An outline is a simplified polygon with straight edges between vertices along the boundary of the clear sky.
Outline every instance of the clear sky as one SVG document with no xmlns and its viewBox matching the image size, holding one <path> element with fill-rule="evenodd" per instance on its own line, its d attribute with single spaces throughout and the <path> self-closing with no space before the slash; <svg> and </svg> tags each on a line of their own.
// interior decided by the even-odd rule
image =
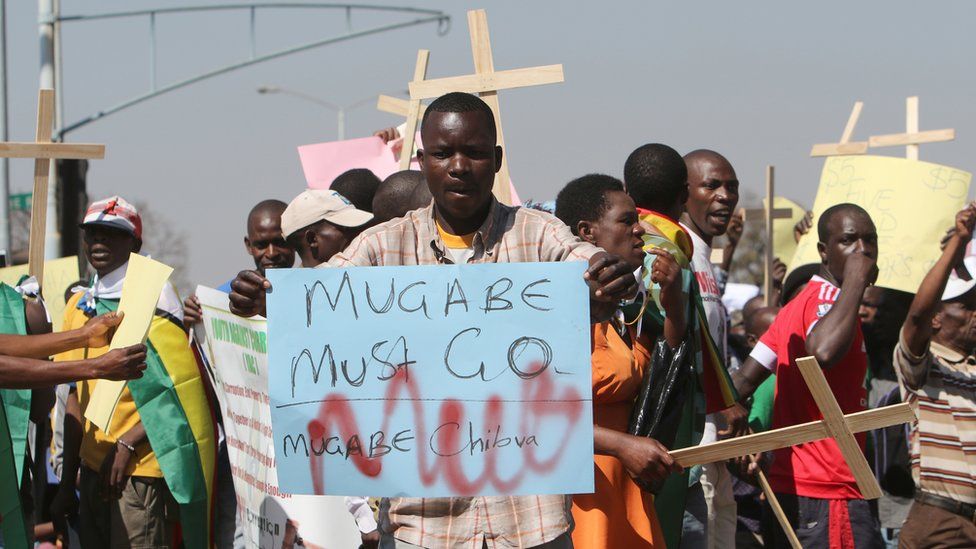
<svg viewBox="0 0 976 549">
<path fill-rule="evenodd" d="M 856 98 L 866 103 L 854 140 L 873 134 L 904 131 L 905 96 L 920 95 L 921 129 L 957 128 L 956 142 L 921 146 L 921 159 L 974 171 L 972 148 L 976 140 L 976 106 L 971 34 L 976 4 L 961 1 L 915 2 L 905 0 L 792 2 L 573 2 L 557 1 L 437 2 L 388 0 L 391 4 L 442 9 L 452 16 L 451 32 L 440 37 L 432 24 L 328 46 L 224 75 L 136 106 L 68 135 L 70 141 L 106 143 L 107 159 L 91 163 L 88 192 L 95 199 L 114 194 L 152 204 L 154 211 L 190 234 L 187 279 L 217 286 L 251 264 L 243 251 L 244 218 L 251 205 L 269 196 L 288 201 L 304 187 L 296 146 L 336 139 L 335 113 L 288 96 L 256 94 L 257 86 L 275 85 L 302 91 L 338 104 L 351 104 L 367 96 L 406 89 L 418 48 L 431 49 L 428 78 L 473 72 L 465 10 L 487 8 L 496 69 L 563 63 L 566 83 L 501 93 L 501 110 L 512 176 L 523 198 L 551 198 L 565 182 L 584 173 L 603 172 L 619 176 L 629 151 L 646 142 L 666 142 L 681 152 L 703 147 L 722 151 L 735 166 L 744 190 L 754 198 L 764 191 L 764 165 L 775 164 L 779 193 L 810 206 L 823 162 L 807 156 L 812 143 L 837 141 Z M 65 122 L 69 123 L 149 89 L 147 19 L 65 24 L 63 35 Z M 171 16 L 157 21 L 159 85 L 247 57 L 248 18 L 244 13 Z M 7 1 L 11 139 L 32 139 L 39 66 L 36 1 Z M 289 10 L 258 16 L 259 53 L 342 33 L 346 24 L 342 12 Z M 61 0 L 63 15 L 188 4 L 161 0 Z M 401 121 L 366 105 L 347 114 L 347 137 L 362 136 Z M 12 191 L 29 191 L 32 163 L 12 163 Z M 402 18 L 365 13 L 352 19 L 356 29 Z M 904 156 L 904 148 L 879 149 L 877 153 Z"/>
</svg>

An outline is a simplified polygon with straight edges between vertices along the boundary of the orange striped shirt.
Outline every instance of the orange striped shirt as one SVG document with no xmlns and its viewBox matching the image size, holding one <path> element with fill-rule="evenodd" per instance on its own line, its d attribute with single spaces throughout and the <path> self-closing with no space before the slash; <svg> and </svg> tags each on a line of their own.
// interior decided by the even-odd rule
<svg viewBox="0 0 976 549">
<path fill-rule="evenodd" d="M 912 426 L 910 440 L 912 472 L 916 485 L 923 491 L 971 504 L 976 504 L 976 357 L 963 355 L 933 341 L 924 356 L 913 356 L 901 341 L 894 352 L 894 363 L 899 379 L 903 398 L 913 406 L 918 419 Z"/>
</svg>

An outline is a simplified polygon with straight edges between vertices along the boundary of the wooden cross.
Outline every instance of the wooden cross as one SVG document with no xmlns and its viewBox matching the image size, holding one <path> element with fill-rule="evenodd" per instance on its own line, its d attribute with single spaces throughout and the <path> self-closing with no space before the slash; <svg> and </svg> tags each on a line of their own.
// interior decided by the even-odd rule
<svg viewBox="0 0 976 549">
<path fill-rule="evenodd" d="M 703 445 L 671 451 L 670 455 L 684 467 L 729 460 L 737 457 L 765 452 L 827 438 L 835 439 L 865 499 L 875 499 L 881 496 L 881 489 L 855 439 L 852 434 L 915 421 L 915 416 L 909 403 L 904 403 L 843 415 L 815 358 L 803 357 L 795 361 L 824 419 Z"/>
<path fill-rule="evenodd" d="M 405 117 L 406 121 L 406 127 L 404 132 L 400 160 L 400 170 L 408 169 L 413 156 L 414 141 L 417 127 L 424 114 L 426 107 L 418 100 L 405 100 L 382 94 L 378 96 L 377 105 L 378 110 Z M 425 80 L 429 59 L 429 50 L 420 49 L 418 52 L 413 81 Z"/>
<path fill-rule="evenodd" d="M 955 139 L 955 130 L 951 128 L 937 130 L 919 131 L 919 100 L 917 96 L 913 96 L 906 99 L 906 132 L 898 134 L 888 134 L 869 137 L 869 144 L 871 148 L 894 146 L 906 146 L 906 158 L 910 160 L 919 160 L 919 144 L 950 141 Z"/>
<path fill-rule="evenodd" d="M 843 155 L 853 155 L 866 154 L 869 145 L 868 142 L 850 142 L 854 130 L 859 118 L 863 105 L 862 101 L 856 101 L 853 108 L 840 140 L 838 143 L 818 144 L 813 145 L 810 155 L 812 157 L 817 157 Z"/>
<path fill-rule="evenodd" d="M 775 208 L 774 199 L 775 195 L 774 186 L 774 167 L 770 164 L 766 169 L 766 206 L 762 208 L 745 210 L 745 221 L 763 219 L 765 226 L 765 249 L 764 260 L 765 266 L 763 291 L 765 307 L 772 305 L 771 300 L 773 285 L 772 273 L 774 260 L 773 240 L 774 236 L 774 219 L 787 219 L 792 217 L 792 208 Z"/>
<path fill-rule="evenodd" d="M 469 31 L 476 74 L 429 80 L 416 80 L 408 84 L 412 101 L 434 98 L 449 92 L 458 92 L 477 93 L 492 109 L 496 123 L 497 143 L 504 148 L 504 142 L 497 93 L 500 90 L 564 82 L 562 65 L 553 65 L 501 71 L 495 71 L 493 61 L 486 12 L 482 10 L 473 10 L 468 12 Z M 495 178 L 493 192 L 500 202 L 511 204 L 510 181 L 508 163 L 508 154 L 502 156 L 502 166 Z M 408 117 L 408 128 L 411 121 Z M 412 136 L 404 136 L 405 140 Z"/>
<path fill-rule="evenodd" d="M 34 142 L 0 142 L 0 157 L 9 158 L 35 158 L 33 193 L 32 198 L 28 272 L 36 278 L 39 284 L 43 285 L 43 274 L 46 219 L 47 215 L 48 182 L 51 161 L 57 159 L 104 159 L 104 145 L 96 144 L 75 144 L 55 143 L 51 141 L 54 106 L 54 91 L 50 89 L 40 89 L 38 99 L 36 135 Z"/>
</svg>

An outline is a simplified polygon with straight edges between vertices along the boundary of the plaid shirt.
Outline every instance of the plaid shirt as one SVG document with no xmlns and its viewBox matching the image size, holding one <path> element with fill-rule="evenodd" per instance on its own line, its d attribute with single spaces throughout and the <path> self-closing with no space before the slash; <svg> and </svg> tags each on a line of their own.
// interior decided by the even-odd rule
<svg viewBox="0 0 976 549">
<path fill-rule="evenodd" d="M 379 519 L 381 530 L 404 542 L 427 548 L 466 548 L 481 549 L 484 543 L 491 548 L 529 548 L 549 542 L 572 529 L 571 497 L 562 495 L 540 496 L 463 497 L 445 498 L 382 498 Z M 566 225 L 550 214 L 536 210 L 502 205 L 493 199 L 487 219 L 477 231 L 472 244 L 473 254 L 468 263 L 525 262 L 587 260 L 601 249 L 577 239 Z M 365 231 L 325 265 L 333 267 L 448 264 L 452 262 L 437 229 L 433 204 Z"/>
</svg>

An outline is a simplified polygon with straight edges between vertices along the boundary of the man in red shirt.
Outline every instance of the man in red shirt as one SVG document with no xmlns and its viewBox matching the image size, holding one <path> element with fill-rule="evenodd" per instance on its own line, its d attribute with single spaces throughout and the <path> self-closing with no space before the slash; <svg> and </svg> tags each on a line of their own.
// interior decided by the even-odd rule
<svg viewBox="0 0 976 549">
<path fill-rule="evenodd" d="M 776 428 L 823 419 L 794 361 L 801 356 L 815 356 L 822 368 L 828 383 L 843 412 L 847 414 L 864 410 L 867 406 L 865 379 L 867 360 L 858 312 L 864 291 L 877 277 L 877 231 L 868 213 L 854 204 L 840 204 L 825 210 L 818 222 L 818 248 L 822 262 L 818 276 L 813 277 L 802 292 L 784 307 L 733 379 L 741 396 L 746 397 L 771 373 L 777 374 L 772 427 Z M 776 450 L 768 478 L 804 548 L 871 548 L 883 546 L 876 512 L 863 497 L 835 441 L 826 439 Z M 776 526 L 768 543 L 775 547 L 789 544 Z M 861 434 L 857 438 L 863 452 L 866 437 Z"/>
</svg>

